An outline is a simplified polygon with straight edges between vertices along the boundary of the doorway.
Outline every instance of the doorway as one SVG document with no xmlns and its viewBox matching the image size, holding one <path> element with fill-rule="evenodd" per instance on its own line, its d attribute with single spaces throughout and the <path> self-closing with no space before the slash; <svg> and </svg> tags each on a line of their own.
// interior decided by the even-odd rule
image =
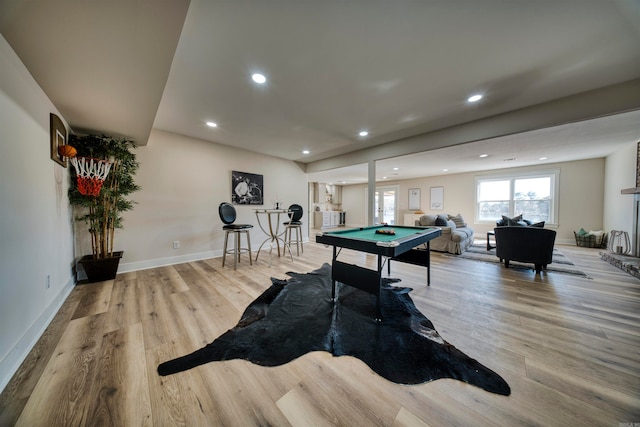
<svg viewBox="0 0 640 427">
<path fill-rule="evenodd" d="M 387 187 L 377 187 L 374 196 L 374 224 L 385 223 L 389 225 L 396 225 L 398 198 L 398 186 L 389 186 Z"/>
</svg>

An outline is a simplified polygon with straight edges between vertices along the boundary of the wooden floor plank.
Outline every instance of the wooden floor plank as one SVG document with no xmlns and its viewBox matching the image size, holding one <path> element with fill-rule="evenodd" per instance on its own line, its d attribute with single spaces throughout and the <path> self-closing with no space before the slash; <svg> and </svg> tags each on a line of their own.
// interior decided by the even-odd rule
<svg viewBox="0 0 640 427">
<path fill-rule="evenodd" d="M 0 397 L 0 424 L 31 426 L 155 425 L 159 426 L 266 425 L 384 425 L 407 426 L 478 425 L 514 426 L 616 425 L 640 421 L 640 281 L 599 259 L 598 250 L 561 245 L 560 250 L 591 278 L 508 269 L 498 264 L 481 263 L 436 253 L 432 255 L 432 284 L 427 286 L 425 268 L 393 262 L 391 275 L 402 280 L 395 285 L 409 287 L 416 307 L 432 321 L 442 338 L 504 377 L 512 388 L 511 396 L 500 396 L 456 380 L 445 379 L 407 387 L 384 380 L 359 360 L 315 351 L 279 367 L 261 367 L 242 360 L 209 363 L 172 376 L 160 377 L 155 370 L 160 363 L 191 352 L 207 344 L 236 324 L 247 305 L 271 285 L 270 278 L 287 279 L 287 272 L 309 272 L 331 261 L 332 248 L 307 242 L 302 255 L 282 258 L 263 256 L 253 266 L 244 261 L 234 270 L 217 258 L 121 274 L 113 281 L 76 286 L 39 342 Z M 372 268 L 376 257 L 346 250 L 340 256 L 347 262 Z"/>
<path fill-rule="evenodd" d="M 142 325 L 138 323 L 129 327 L 110 332 L 104 335 L 96 367 L 95 387 L 90 388 L 87 398 L 89 405 L 85 424 L 112 426 L 126 425 L 149 426 L 153 425 L 151 414 L 151 406 L 147 379 L 148 375 L 144 350 Z"/>
<path fill-rule="evenodd" d="M 101 348 L 104 323 L 104 313 L 72 320 L 57 346 L 18 420 L 16 426 L 40 426 L 87 425 L 87 412 L 90 403 L 87 398 L 95 386 L 94 379 L 96 374 L 97 358 Z"/>
</svg>

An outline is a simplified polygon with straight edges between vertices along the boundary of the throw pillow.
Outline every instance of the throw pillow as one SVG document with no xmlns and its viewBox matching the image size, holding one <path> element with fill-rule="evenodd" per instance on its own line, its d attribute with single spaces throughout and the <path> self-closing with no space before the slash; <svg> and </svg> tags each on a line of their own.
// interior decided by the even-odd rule
<svg viewBox="0 0 640 427">
<path fill-rule="evenodd" d="M 515 222 L 518 222 L 523 220 L 523 215 L 521 214 L 517 216 L 516 217 L 510 218 L 504 215 L 502 215 L 502 220 L 504 223 L 504 225 L 508 225 L 508 221 L 511 220 Z"/>
<path fill-rule="evenodd" d="M 456 216 L 448 215 L 448 219 L 454 221 L 456 227 L 466 227 L 466 223 L 462 217 L 461 214 L 457 214 Z"/>
<path fill-rule="evenodd" d="M 452 231 L 456 229 L 456 223 L 452 220 L 447 220 L 447 226 L 451 228 Z"/>
<path fill-rule="evenodd" d="M 546 221 L 541 221 L 539 222 L 530 224 L 531 228 L 532 227 L 544 228 L 545 222 Z"/>
<path fill-rule="evenodd" d="M 521 226 L 525 227 L 527 226 L 526 222 L 522 221 L 523 220 L 515 221 L 514 219 L 508 218 L 507 221 L 507 226 Z"/>
<path fill-rule="evenodd" d="M 596 237 L 596 245 L 601 247 L 603 239 L 605 235 L 605 234 L 604 230 L 600 230 L 594 231 L 595 230 L 590 230 L 588 234 L 595 235 Z"/>
<path fill-rule="evenodd" d="M 435 225 L 438 226 L 447 226 L 447 218 L 442 215 L 438 215 L 435 221 Z"/>
</svg>

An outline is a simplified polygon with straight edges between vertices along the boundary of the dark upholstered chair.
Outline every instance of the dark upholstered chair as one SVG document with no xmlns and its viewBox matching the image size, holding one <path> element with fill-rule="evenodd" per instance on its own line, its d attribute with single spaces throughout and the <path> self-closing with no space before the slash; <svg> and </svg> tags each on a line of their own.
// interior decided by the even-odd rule
<svg viewBox="0 0 640 427">
<path fill-rule="evenodd" d="M 237 214 L 233 205 L 227 202 L 223 202 L 219 206 L 218 210 L 221 221 L 225 224 L 222 229 L 225 231 L 225 241 L 224 245 L 222 267 L 224 267 L 227 253 L 234 253 L 234 270 L 235 270 L 240 259 L 240 254 L 243 252 L 248 251 L 250 264 L 252 265 L 252 258 L 250 240 L 250 231 L 254 226 L 250 224 L 235 224 Z M 234 233 L 234 248 L 231 250 L 227 250 L 229 233 Z M 241 248 L 241 234 L 245 232 L 247 243 L 247 248 Z"/>
<path fill-rule="evenodd" d="M 285 227 L 285 242 L 290 246 L 294 243 L 296 244 L 297 256 L 300 252 L 301 247 L 303 253 L 302 232 L 302 222 L 300 221 L 303 215 L 303 207 L 297 204 L 292 204 L 289 208 L 289 221 L 284 222 Z M 292 231 L 295 230 L 296 234 L 296 240 L 292 242 Z"/>
<path fill-rule="evenodd" d="M 547 267 L 546 266 L 552 262 L 552 257 L 556 234 L 553 230 L 535 227 L 511 226 L 494 228 L 496 244 L 496 254 L 504 263 L 505 267 L 509 267 L 509 261 L 515 261 L 534 264 L 536 274 Z"/>
</svg>

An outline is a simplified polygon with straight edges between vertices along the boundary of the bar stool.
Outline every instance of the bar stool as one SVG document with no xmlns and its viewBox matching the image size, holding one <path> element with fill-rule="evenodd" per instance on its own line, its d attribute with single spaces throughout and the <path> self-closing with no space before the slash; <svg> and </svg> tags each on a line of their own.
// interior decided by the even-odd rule
<svg viewBox="0 0 640 427">
<path fill-rule="evenodd" d="M 302 235 L 302 223 L 300 220 L 303 215 L 303 207 L 297 204 L 293 204 L 288 208 L 290 212 L 289 214 L 290 220 L 283 223 L 286 227 L 284 236 L 287 243 L 288 243 L 290 248 L 292 243 L 296 243 L 297 256 L 300 252 L 300 248 L 304 252 L 303 248 Z M 292 230 L 295 230 L 296 234 L 296 239 L 294 242 L 292 239 Z"/>
<path fill-rule="evenodd" d="M 223 229 L 225 232 L 225 240 L 223 254 L 222 267 L 224 267 L 227 253 L 234 253 L 234 269 L 235 271 L 240 258 L 240 254 L 243 252 L 249 252 L 249 257 L 250 265 L 252 265 L 252 258 L 250 240 L 250 231 L 254 226 L 250 224 L 234 224 L 237 217 L 236 209 L 229 202 L 224 202 L 220 204 L 218 209 L 220 218 L 224 224 Z M 234 233 L 234 248 L 231 250 L 227 250 L 229 233 Z M 247 241 L 247 248 L 241 248 L 241 233 L 245 233 Z"/>
</svg>

